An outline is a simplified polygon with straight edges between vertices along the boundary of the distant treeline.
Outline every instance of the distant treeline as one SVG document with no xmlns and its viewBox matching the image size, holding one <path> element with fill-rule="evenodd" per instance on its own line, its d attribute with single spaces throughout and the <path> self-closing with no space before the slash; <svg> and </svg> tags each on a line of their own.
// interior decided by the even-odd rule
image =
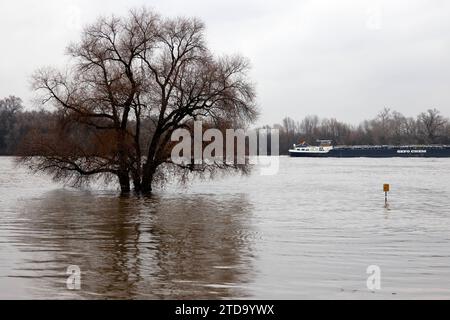
<svg viewBox="0 0 450 320">
<path fill-rule="evenodd" d="M 442 115 L 440 111 L 436 109 L 430 109 L 420 114 L 416 117 L 407 117 L 396 111 L 386 108 L 380 112 L 376 118 L 371 120 L 366 120 L 356 126 L 341 122 L 335 119 L 321 119 L 317 116 L 306 116 L 301 122 L 288 117 L 283 120 L 281 124 L 266 127 L 280 130 L 280 152 L 285 155 L 293 144 L 297 144 L 303 141 L 311 144 L 315 144 L 317 140 L 332 140 L 335 145 L 411 145 L 434 144 L 450 144 L 450 120 Z"/>
<path fill-rule="evenodd" d="M 23 104 L 21 99 L 13 96 L 7 97 L 9 98 L 0 99 L 0 155 L 16 155 L 18 151 L 19 146 L 26 136 L 34 130 L 45 132 L 49 126 L 56 118 L 55 114 L 45 111 L 24 111 Z"/>
<path fill-rule="evenodd" d="M 450 144 L 450 120 L 442 115 L 438 109 L 430 109 L 420 114 L 415 118 L 407 117 L 400 113 L 389 109 L 383 109 L 374 120 L 366 120 L 356 126 L 341 122 L 335 119 L 321 119 L 316 116 L 307 116 L 300 122 L 288 117 L 279 124 L 263 127 L 280 129 L 280 153 L 286 154 L 292 145 L 304 141 L 313 144 L 318 140 L 332 140 L 337 145 L 385 145 Z M 12 96 L 0 100 L 0 155 L 17 155 L 20 151 L 20 146 L 25 137 L 36 132 L 46 132 L 58 118 L 56 114 L 46 111 L 24 111 L 23 104 L 20 98 Z"/>
</svg>

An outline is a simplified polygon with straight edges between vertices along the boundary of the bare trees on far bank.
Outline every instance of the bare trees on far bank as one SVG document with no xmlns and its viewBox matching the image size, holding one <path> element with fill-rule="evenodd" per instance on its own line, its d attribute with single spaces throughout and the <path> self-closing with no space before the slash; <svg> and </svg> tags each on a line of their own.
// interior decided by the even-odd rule
<svg viewBox="0 0 450 320">
<path fill-rule="evenodd" d="M 394 145 L 415 144 L 450 144 L 450 121 L 436 109 L 430 109 L 420 114 L 416 117 L 407 117 L 400 113 L 389 109 L 383 109 L 375 119 L 362 121 L 359 125 L 353 126 L 334 119 L 321 119 L 316 116 L 308 116 L 299 122 L 288 117 L 284 119 L 281 124 L 277 124 L 272 127 L 280 130 L 280 150 L 282 154 L 286 154 L 293 144 L 302 141 L 306 141 L 312 144 L 319 139 L 326 139 L 333 140 L 336 145 L 377 145 L 390 144 Z M 0 99 L 0 155 L 17 155 L 23 151 L 19 147 L 27 136 L 33 136 L 37 131 L 39 136 L 49 131 L 54 124 L 58 122 L 58 114 L 44 111 L 37 111 L 27 112 L 23 110 L 22 101 L 16 97 Z M 140 124 L 143 132 L 150 132 L 154 129 L 152 120 L 148 119 Z M 77 139 L 84 139 L 80 135 Z"/>
<path fill-rule="evenodd" d="M 407 117 L 400 113 L 386 108 L 379 113 L 375 119 L 362 121 L 359 125 L 355 126 L 341 122 L 335 119 L 321 119 L 317 116 L 308 116 L 300 121 L 296 121 L 289 117 L 284 119 L 281 124 L 274 125 L 273 127 L 280 130 L 280 149 L 283 154 L 286 154 L 293 144 L 305 141 L 312 144 L 321 139 L 331 140 L 338 145 L 393 145 L 416 144 L 450 144 L 450 120 L 441 114 L 440 110 L 434 109 L 430 109 L 420 114 L 416 117 Z"/>
<path fill-rule="evenodd" d="M 17 155 L 19 152 L 19 147 L 26 137 L 32 133 L 30 132 L 44 132 L 48 130 L 51 124 L 56 119 L 55 114 L 44 111 L 24 111 L 24 107 L 21 99 L 14 96 L 10 96 L 6 98 L 0 99 L 0 156 L 8 156 Z"/>
<path fill-rule="evenodd" d="M 14 147 L 14 138 L 13 133 L 16 128 L 17 120 L 17 115 L 23 108 L 21 99 L 13 96 L 8 97 L 0 100 L 0 154 L 11 154 Z"/>
<path fill-rule="evenodd" d="M 280 130 L 280 152 L 285 155 L 293 145 L 303 141 L 313 144 L 319 139 L 330 139 L 337 145 L 371 145 L 440 144 L 450 144 L 450 121 L 438 109 L 430 109 L 414 117 L 407 117 L 400 113 L 389 109 L 383 109 L 375 119 L 362 121 L 359 125 L 353 126 L 334 119 L 321 119 L 316 116 L 308 116 L 299 122 L 288 117 L 282 120 L 281 124 L 271 126 Z M 58 121 L 58 114 L 43 111 L 23 112 L 22 101 L 16 97 L 0 99 L 0 155 L 17 155 L 21 151 L 19 147 L 26 136 L 38 131 L 40 135 L 49 131 L 51 126 Z M 154 129 L 153 122 L 148 119 L 141 124 L 143 132 L 149 132 Z"/>
<path fill-rule="evenodd" d="M 437 109 L 431 109 L 426 112 L 420 114 L 417 121 L 418 123 L 418 133 L 422 140 L 431 143 L 449 143 L 450 127 L 449 119 L 443 117 Z"/>
</svg>

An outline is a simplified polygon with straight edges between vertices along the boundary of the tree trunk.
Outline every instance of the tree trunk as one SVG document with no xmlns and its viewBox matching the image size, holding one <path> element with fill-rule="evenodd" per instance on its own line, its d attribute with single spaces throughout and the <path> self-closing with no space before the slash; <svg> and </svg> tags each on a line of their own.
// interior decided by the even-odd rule
<svg viewBox="0 0 450 320">
<path fill-rule="evenodd" d="M 123 172 L 119 172 L 118 178 L 119 176 L 119 181 L 122 193 L 128 193 L 131 191 L 129 174 L 128 173 L 127 171 L 121 171 Z"/>
<path fill-rule="evenodd" d="M 134 191 L 138 193 L 140 193 L 142 190 L 142 185 L 140 177 L 134 177 L 133 180 Z"/>
<path fill-rule="evenodd" d="M 148 194 L 152 192 L 152 184 L 155 172 L 155 167 L 149 164 L 145 164 L 147 165 L 144 165 L 143 176 L 141 187 L 141 189 L 142 193 L 146 193 Z"/>
</svg>

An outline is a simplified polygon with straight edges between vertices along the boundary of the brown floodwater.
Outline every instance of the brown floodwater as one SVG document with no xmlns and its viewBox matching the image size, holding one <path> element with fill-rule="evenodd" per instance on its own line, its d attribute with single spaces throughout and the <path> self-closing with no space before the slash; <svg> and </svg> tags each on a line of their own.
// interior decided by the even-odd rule
<svg viewBox="0 0 450 320">
<path fill-rule="evenodd" d="M 150 197 L 120 196 L 117 191 L 98 186 L 80 190 L 57 184 L 44 176 L 32 175 L 23 168 L 16 168 L 12 158 L 0 158 L 0 298 L 9 299 L 302 299 L 308 298 L 329 299 L 450 299 L 450 159 L 300 159 L 280 158 L 280 172 L 273 176 L 261 176 L 257 171 L 248 177 L 231 177 L 208 182 L 194 181 L 187 189 L 174 184 Z M 68 291 L 66 269 L 72 265 L 80 266 L 81 274 L 81 291 Z M 366 268 L 375 264 L 381 268 L 381 290 L 368 290 Z M 384 207 L 383 183 L 391 183 L 390 209 Z"/>
</svg>

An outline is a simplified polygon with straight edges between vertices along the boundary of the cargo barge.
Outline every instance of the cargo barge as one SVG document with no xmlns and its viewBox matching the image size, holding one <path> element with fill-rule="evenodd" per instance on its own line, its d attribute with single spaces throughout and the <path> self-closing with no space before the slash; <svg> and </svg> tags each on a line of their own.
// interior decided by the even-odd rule
<svg viewBox="0 0 450 320">
<path fill-rule="evenodd" d="M 343 158 L 394 158 L 399 157 L 403 158 L 410 157 L 433 158 L 445 158 L 450 157 L 450 146 L 446 145 L 422 145 L 400 146 L 381 145 L 379 146 L 332 146 L 330 141 L 319 141 L 321 146 L 311 146 L 305 143 L 294 145 L 293 149 L 289 150 L 290 157 L 320 157 Z"/>
</svg>

